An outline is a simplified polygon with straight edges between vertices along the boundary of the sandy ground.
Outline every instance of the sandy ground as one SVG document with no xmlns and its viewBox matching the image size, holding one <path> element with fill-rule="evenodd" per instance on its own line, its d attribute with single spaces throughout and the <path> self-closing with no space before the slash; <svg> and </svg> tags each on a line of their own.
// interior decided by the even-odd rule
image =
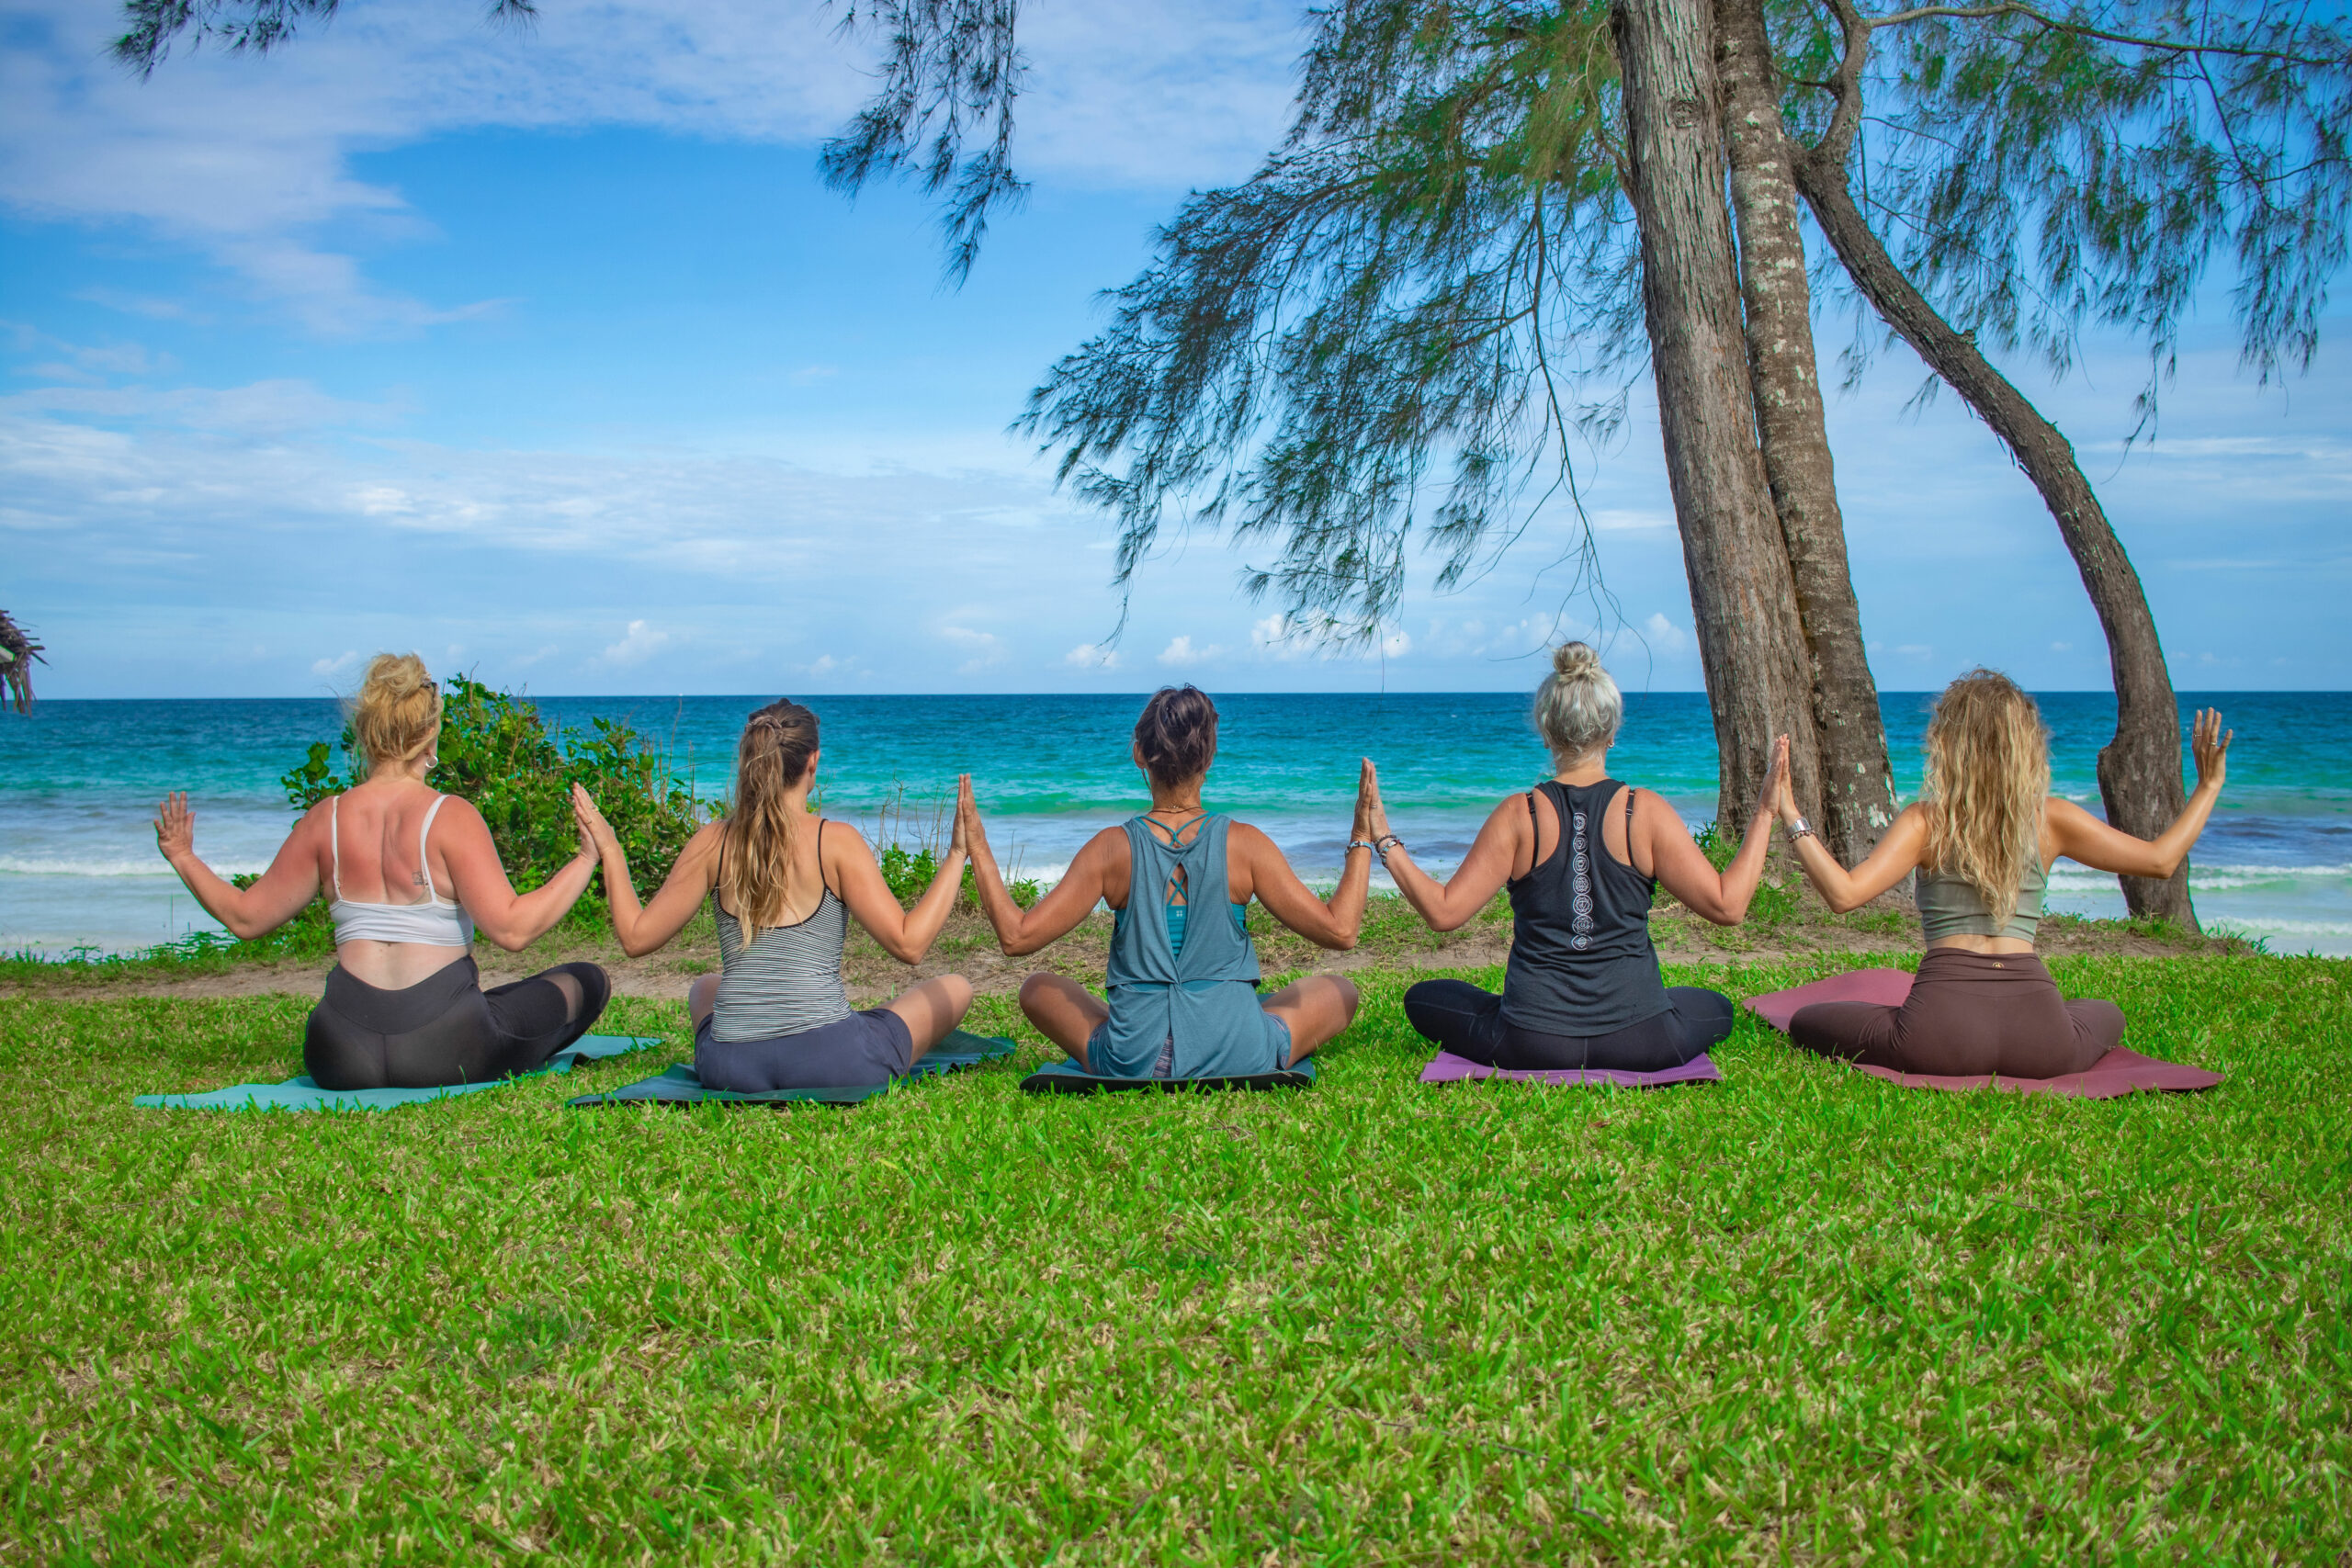
<svg viewBox="0 0 2352 1568">
<path fill-rule="evenodd" d="M 1892 897 L 1849 918 L 1836 918 L 1809 897 L 1797 918 L 1778 925 L 1714 929 L 1671 904 L 1653 914 L 1652 930 L 1660 958 L 1669 964 L 1771 963 L 1834 953 L 1897 953 L 1919 949 L 1919 927 L 1907 901 Z M 865 1006 L 884 1001 L 911 981 L 950 972 L 965 975 L 982 994 L 1013 992 L 1027 974 L 1045 967 L 1098 986 L 1106 957 L 1111 921 L 1101 914 L 1042 953 L 1006 958 L 977 912 L 958 910 L 924 964 L 911 968 L 891 959 L 863 932 L 854 931 L 843 968 L 853 999 Z M 1255 937 L 1267 974 L 1476 968 L 1500 965 L 1510 951 L 1509 921 L 1484 917 L 1461 931 L 1441 935 L 1402 919 L 1384 920 L 1355 951 L 1330 953 L 1281 931 Z M 584 959 L 605 964 L 619 995 L 682 998 L 695 976 L 717 971 L 718 959 L 707 920 L 698 920 L 673 946 L 644 958 L 626 958 L 613 942 L 551 937 L 517 955 L 479 943 L 475 953 L 486 987 L 517 979 L 558 963 Z M 331 963 L 320 962 L 241 963 L 177 975 L 119 974 L 60 964 L 53 975 L 0 980 L 0 997 L 27 995 L 218 997 L 273 993 L 318 995 Z M 2187 955 L 2245 951 L 2244 944 L 2218 939 L 2157 938 L 2121 924 L 2058 919 L 2044 922 L 2041 951 L 2045 954 Z"/>
</svg>

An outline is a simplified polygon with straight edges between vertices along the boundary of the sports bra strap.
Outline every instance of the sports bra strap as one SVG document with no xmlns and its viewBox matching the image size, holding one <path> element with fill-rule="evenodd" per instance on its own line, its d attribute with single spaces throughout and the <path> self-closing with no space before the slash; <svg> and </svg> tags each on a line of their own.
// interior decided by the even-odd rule
<svg viewBox="0 0 2352 1568">
<path fill-rule="evenodd" d="M 340 900 L 339 863 L 339 794 L 330 799 L 331 816 L 331 881 L 336 899 Z"/>
<path fill-rule="evenodd" d="M 419 838 L 419 869 L 427 890 L 428 901 L 438 898 L 431 879 L 426 850 L 427 836 L 438 811 L 446 802 L 447 795 L 437 795 L 435 803 L 429 809 L 420 828 Z"/>
</svg>

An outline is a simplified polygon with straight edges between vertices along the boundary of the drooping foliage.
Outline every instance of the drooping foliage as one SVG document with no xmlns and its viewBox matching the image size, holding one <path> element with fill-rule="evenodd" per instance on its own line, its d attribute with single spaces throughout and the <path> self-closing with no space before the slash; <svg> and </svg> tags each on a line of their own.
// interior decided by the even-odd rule
<svg viewBox="0 0 2352 1568">
<path fill-rule="evenodd" d="M 196 48 L 209 41 L 233 53 L 266 53 L 293 40 L 303 25 L 323 26 L 338 13 L 341 0 L 122 0 L 122 17 L 126 28 L 110 48 L 115 58 L 145 77 L 181 42 Z M 488 0 L 489 19 L 524 25 L 537 17 L 536 0 Z"/>
<path fill-rule="evenodd" d="M 0 709 L 12 701 L 18 714 L 28 713 L 33 698 L 30 665 L 34 662 L 45 662 L 45 647 L 33 639 L 5 610 L 0 610 Z"/>
</svg>

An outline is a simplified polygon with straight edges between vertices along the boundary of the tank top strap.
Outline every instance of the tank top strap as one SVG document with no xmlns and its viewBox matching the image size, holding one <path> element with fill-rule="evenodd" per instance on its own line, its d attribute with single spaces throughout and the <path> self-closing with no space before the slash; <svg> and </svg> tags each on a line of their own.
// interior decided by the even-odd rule
<svg viewBox="0 0 2352 1568">
<path fill-rule="evenodd" d="M 431 878 L 426 846 L 429 832 L 438 812 L 448 797 L 445 795 L 438 795 L 425 815 L 420 827 L 418 845 L 419 874 L 423 877 L 430 902 L 438 897 Z"/>
</svg>

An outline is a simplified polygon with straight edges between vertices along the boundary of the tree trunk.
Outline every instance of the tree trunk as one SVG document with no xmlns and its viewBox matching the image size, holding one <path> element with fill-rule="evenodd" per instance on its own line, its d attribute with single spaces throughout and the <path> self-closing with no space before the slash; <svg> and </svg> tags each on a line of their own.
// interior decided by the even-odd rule
<svg viewBox="0 0 2352 1568">
<path fill-rule="evenodd" d="M 2145 840 L 2159 836 L 2185 808 L 2177 703 L 2142 584 L 2065 439 L 1979 352 L 1972 339 L 1952 330 L 1894 265 L 1852 199 L 1843 159 L 1814 156 L 1797 164 L 1799 187 L 1848 271 L 1882 316 L 2007 446 L 2015 460 L 2040 490 L 2076 564 L 2108 640 L 2118 713 L 2116 735 L 2098 756 L 2098 772 L 2107 818 L 2113 826 Z M 2129 911 L 2197 928 L 2185 861 L 2171 879 L 2120 877 Z"/>
<path fill-rule="evenodd" d="M 1819 810 L 1821 830 L 1831 850 L 1848 865 L 1860 863 L 1894 818 L 1894 795 L 1883 724 L 1862 639 L 1819 386 L 1792 147 L 1781 117 L 1778 85 L 1760 0 L 1714 0 L 1715 49 L 1746 325 L 1747 360 L 1763 465 L 1792 570 L 1798 614 L 1809 653 L 1812 704 L 1820 746 L 1824 796 Z"/>
<path fill-rule="evenodd" d="M 1802 800 L 1820 800 L 1820 752 L 1813 721 L 1811 673 L 1792 572 L 1758 454 L 1724 189 L 1709 0 L 1618 0 L 1612 12 L 1627 132 L 1627 185 L 1640 229 L 1645 303 L 1666 457 L 1720 756 L 1719 824 L 1736 837 L 1758 802 L 1775 735 L 1790 734 L 1794 784 Z"/>
</svg>

